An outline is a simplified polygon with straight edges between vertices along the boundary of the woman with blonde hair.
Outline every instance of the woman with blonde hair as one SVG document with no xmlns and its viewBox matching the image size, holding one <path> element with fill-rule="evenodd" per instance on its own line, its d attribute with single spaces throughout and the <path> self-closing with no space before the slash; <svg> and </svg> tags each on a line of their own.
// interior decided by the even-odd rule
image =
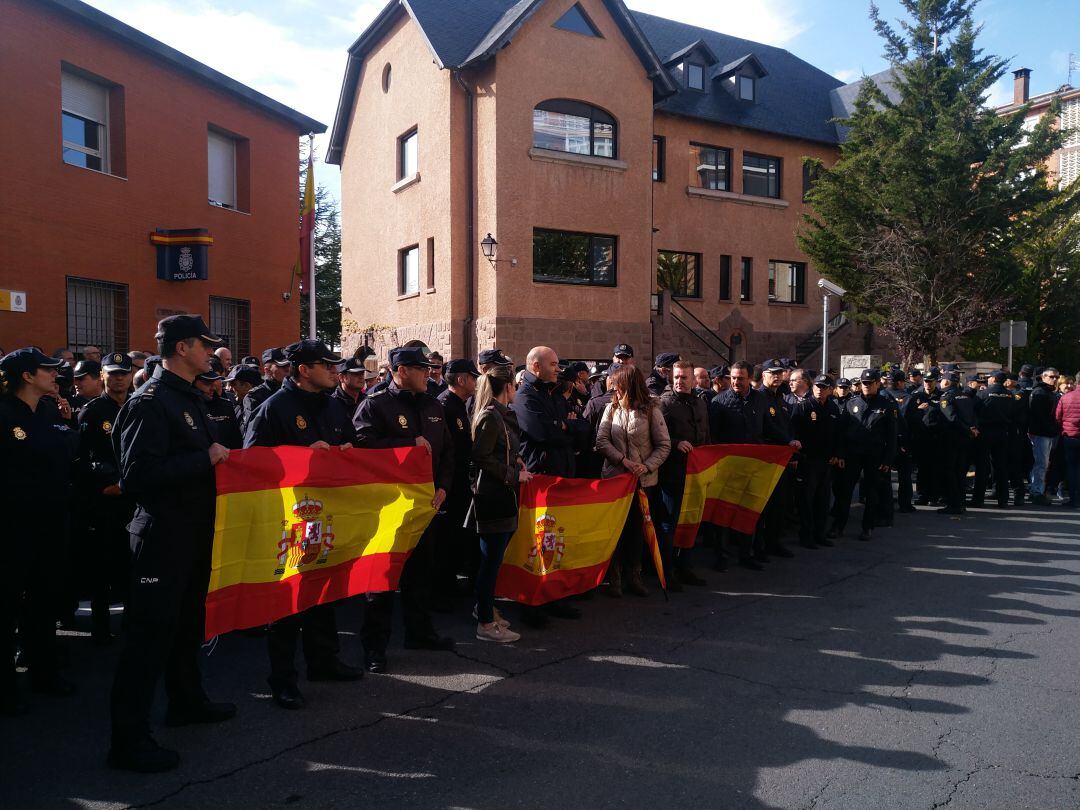
<svg viewBox="0 0 1080 810">
<path fill-rule="evenodd" d="M 612 400 L 605 411 L 598 430 L 596 449 L 604 458 L 602 478 L 611 478 L 628 472 L 637 477 L 639 486 L 645 490 L 649 501 L 650 512 L 658 518 L 663 509 L 658 486 L 658 470 L 670 453 L 670 438 L 658 401 L 650 396 L 641 371 L 634 366 L 625 366 L 612 375 L 610 382 Z M 637 499 L 634 498 L 608 573 L 608 596 L 622 597 L 624 576 L 627 582 L 626 590 L 637 596 L 648 596 L 648 591 L 642 580 L 642 556 L 644 541 L 642 518 Z"/>
<path fill-rule="evenodd" d="M 479 534 L 481 560 L 476 579 L 477 640 L 505 643 L 517 641 L 520 637 L 494 607 L 495 586 L 506 547 L 517 527 L 519 485 L 532 479 L 519 457 L 520 436 L 516 417 L 510 407 L 516 391 L 512 369 L 508 366 L 495 366 L 480 377 L 476 389 L 471 427 L 473 436 L 471 482 L 473 497 L 469 518 Z"/>
</svg>

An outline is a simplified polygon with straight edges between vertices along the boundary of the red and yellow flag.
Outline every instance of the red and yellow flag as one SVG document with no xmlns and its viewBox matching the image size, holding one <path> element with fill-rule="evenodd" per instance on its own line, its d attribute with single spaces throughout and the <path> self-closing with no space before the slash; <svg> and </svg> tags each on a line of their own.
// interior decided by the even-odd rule
<svg viewBox="0 0 1080 810">
<path fill-rule="evenodd" d="M 701 522 L 705 521 L 746 534 L 753 534 L 760 515 L 777 484 L 794 451 L 792 447 L 767 445 L 709 445 L 694 448 L 688 456 L 687 471 L 678 523 L 675 531 L 674 546 L 680 548 L 689 548 L 693 546 Z"/>
<path fill-rule="evenodd" d="M 632 475 L 625 475 L 601 480 L 569 479 L 537 475 L 522 487 L 517 530 L 507 546 L 497 582 L 496 595 L 529 605 L 540 605 L 600 586 L 622 531 L 638 482 Z"/>
<path fill-rule="evenodd" d="M 296 275 L 301 279 L 301 290 L 307 289 L 304 285 L 311 283 L 315 224 L 315 207 L 314 174 L 312 157 L 309 152 L 308 166 L 305 181 L 305 186 L 299 236 L 299 249 L 298 258 L 294 268 Z"/>
<path fill-rule="evenodd" d="M 652 516 L 647 494 L 643 489 L 639 487 L 636 494 L 642 519 L 642 528 L 646 544 L 649 549 L 662 590 L 667 596 L 667 588 L 666 577 L 662 555 Z"/>
<path fill-rule="evenodd" d="M 228 461 L 216 467 L 217 501 L 211 578 L 206 603 L 206 638 L 237 629 L 261 625 L 321 604 L 362 593 L 396 590 L 402 567 L 436 512 L 431 505 L 434 492 L 430 456 L 421 448 L 322 450 L 298 447 L 251 448 L 231 453 Z"/>
</svg>

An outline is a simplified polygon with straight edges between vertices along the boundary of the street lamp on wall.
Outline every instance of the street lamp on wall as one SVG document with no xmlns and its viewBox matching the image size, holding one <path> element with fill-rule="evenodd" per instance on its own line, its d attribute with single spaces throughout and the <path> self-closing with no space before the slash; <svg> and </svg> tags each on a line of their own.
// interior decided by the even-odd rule
<svg viewBox="0 0 1080 810">
<path fill-rule="evenodd" d="M 481 242 L 481 246 L 483 255 L 489 262 L 494 269 L 499 262 L 508 262 L 513 267 L 517 267 L 517 259 L 498 259 L 497 255 L 499 244 L 490 232 Z"/>
</svg>

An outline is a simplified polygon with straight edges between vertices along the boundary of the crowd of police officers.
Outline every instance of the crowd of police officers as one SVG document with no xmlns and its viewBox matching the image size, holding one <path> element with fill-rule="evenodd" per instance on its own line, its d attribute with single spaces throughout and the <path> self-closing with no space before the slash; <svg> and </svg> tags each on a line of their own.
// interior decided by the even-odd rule
<svg viewBox="0 0 1080 810">
<path fill-rule="evenodd" d="M 60 672 L 55 625 L 74 625 L 76 604 L 88 597 L 92 642 L 110 645 L 118 628 L 124 635 L 111 693 L 112 738 L 108 761 L 113 767 L 148 772 L 174 768 L 179 755 L 154 742 L 149 717 L 158 682 L 165 679 L 168 726 L 221 722 L 235 715 L 235 705 L 212 701 L 203 689 L 199 665 L 215 518 L 215 469 L 237 448 L 291 445 L 324 449 L 423 447 L 431 458 L 437 515 L 403 569 L 398 593 L 368 594 L 360 636 L 365 650 L 362 668 L 340 660 L 335 606 L 321 605 L 254 631 L 265 635 L 272 698 L 283 709 L 303 708 L 296 653 L 302 649 L 308 680 L 349 681 L 386 670 L 395 603 L 400 602 L 406 648 L 452 651 L 455 641 L 438 633 L 431 614 L 453 610 L 455 597 L 467 594 L 479 560 L 477 534 L 465 528 L 470 505 L 471 411 L 478 377 L 514 363 L 497 348 L 450 362 L 416 344 L 393 349 L 380 374 L 370 348 L 344 360 L 318 341 L 305 340 L 233 363 L 231 353 L 196 314 L 162 319 L 156 335 L 158 354 L 86 352 L 73 367 L 61 350 L 51 357 L 32 347 L 7 353 L 0 362 L 5 390 L 0 400 L 0 476 L 12 556 L 1 586 L 5 665 L 0 673 L 0 713 L 14 716 L 25 709 L 16 684 L 16 665 L 26 668 L 32 693 L 61 697 L 76 689 Z M 753 537 L 704 524 L 698 539 L 715 571 L 726 569 L 730 550 L 742 567 L 761 572 L 772 558 L 795 556 L 782 539 L 794 527 L 803 549 L 829 547 L 846 532 L 853 501 L 863 502 L 857 539 L 867 541 L 899 513 L 930 505 L 947 515 L 963 515 L 967 503 L 982 507 L 989 489 L 1000 509 L 1024 502 L 1047 503 L 1043 488 L 1031 482 L 1035 422 L 1046 418 L 1032 369 L 962 377 L 955 366 L 910 371 L 865 369 L 855 381 L 814 374 L 783 358 L 704 369 L 666 351 L 641 373 L 662 411 L 673 451 L 659 472 L 661 532 L 669 591 L 706 583 L 692 565 L 692 550 L 670 548 L 690 449 L 709 443 L 789 445 L 795 454 L 764 510 Z M 596 431 L 612 397 L 608 382 L 619 369 L 640 364 L 631 345 L 618 344 L 609 363 L 559 362 L 555 351 L 539 346 L 517 370 L 518 396 L 513 408 L 523 466 L 529 473 L 599 478 Z M 581 616 L 580 607 L 563 600 L 519 614 L 529 627 Z"/>
</svg>

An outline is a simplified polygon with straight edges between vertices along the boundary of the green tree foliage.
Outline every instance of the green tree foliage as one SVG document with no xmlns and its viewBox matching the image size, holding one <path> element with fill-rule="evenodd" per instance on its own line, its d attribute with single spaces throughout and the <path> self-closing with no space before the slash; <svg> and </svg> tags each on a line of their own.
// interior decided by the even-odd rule
<svg viewBox="0 0 1080 810">
<path fill-rule="evenodd" d="M 984 55 L 977 45 L 972 0 L 901 0 L 909 18 L 892 27 L 872 4 L 870 14 L 892 67 L 893 99 L 872 81 L 864 81 L 851 118 L 841 122 L 849 131 L 838 161 L 832 168 L 808 160 L 818 177 L 807 198 L 813 211 L 805 216 L 798 242 L 823 274 L 847 289 L 850 314 L 881 327 L 895 339 L 906 363 L 924 357 L 999 318 L 1015 295 L 1021 275 L 1017 247 L 1034 238 L 1042 222 L 1037 212 L 1055 195 L 1049 185 L 1044 162 L 1063 141 L 1053 126 L 1053 110 L 1029 133 L 1022 128 L 1026 110 L 1002 117 L 984 103 L 992 87 L 1007 69 L 1006 60 Z"/>
</svg>

